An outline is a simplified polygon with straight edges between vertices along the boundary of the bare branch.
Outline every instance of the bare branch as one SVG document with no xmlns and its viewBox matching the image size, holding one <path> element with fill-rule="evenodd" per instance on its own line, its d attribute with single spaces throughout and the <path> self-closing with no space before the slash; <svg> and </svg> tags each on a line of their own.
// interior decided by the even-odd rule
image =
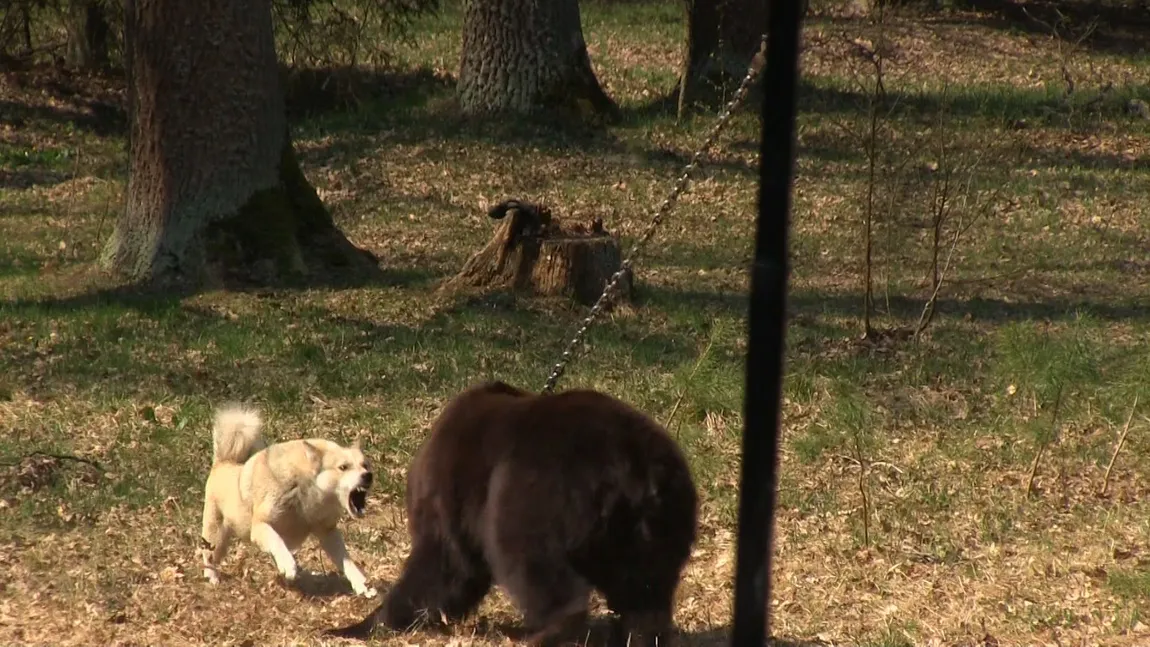
<svg viewBox="0 0 1150 647">
<path fill-rule="evenodd" d="M 1112 470 L 1119 454 L 1126 440 L 1138 403 L 1138 396 L 1135 396 L 1128 418 L 1121 433 L 1114 451 L 1105 471 L 1103 483 L 1098 496 L 1106 497 L 1111 477 Z"/>
<path fill-rule="evenodd" d="M 1051 440 L 1040 443 L 1030 470 L 1027 482 L 1026 493 L 1029 497 L 1033 492 L 1033 488 L 1039 463 L 1046 447 L 1050 444 Z M 1056 428 L 1057 420 L 1062 398 L 1063 385 L 1060 383 L 1058 388 L 1052 413 L 1051 422 L 1052 431 Z"/>
</svg>

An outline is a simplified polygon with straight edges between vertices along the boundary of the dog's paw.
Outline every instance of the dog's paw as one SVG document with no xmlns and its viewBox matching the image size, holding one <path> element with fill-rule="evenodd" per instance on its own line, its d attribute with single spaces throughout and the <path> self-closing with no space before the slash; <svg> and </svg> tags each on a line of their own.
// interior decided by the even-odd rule
<svg viewBox="0 0 1150 647">
<path fill-rule="evenodd" d="M 365 586 L 360 586 L 355 588 L 355 593 L 360 596 L 370 599 L 377 597 L 378 593 L 374 587 Z"/>
<path fill-rule="evenodd" d="M 285 585 L 292 586 L 296 585 L 300 579 L 300 574 L 298 569 L 293 566 L 292 568 L 283 570 L 279 573 L 279 577 Z"/>
</svg>

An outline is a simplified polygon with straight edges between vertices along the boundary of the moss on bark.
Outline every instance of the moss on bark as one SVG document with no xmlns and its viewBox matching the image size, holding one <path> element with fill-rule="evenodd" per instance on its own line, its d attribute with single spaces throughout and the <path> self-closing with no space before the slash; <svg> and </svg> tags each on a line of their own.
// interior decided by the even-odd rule
<svg viewBox="0 0 1150 647">
<path fill-rule="evenodd" d="M 700 107 L 714 109 L 729 99 L 747 73 L 748 67 L 760 49 L 761 39 L 768 12 L 767 0 L 690 0 L 687 4 L 687 48 L 680 70 L 680 77 L 676 89 L 679 119 L 689 109 Z M 750 100 L 744 105 L 754 105 L 762 100 L 761 86 L 752 86 Z"/>
<path fill-rule="evenodd" d="M 579 120 L 615 122 L 620 118 L 621 112 L 618 105 L 603 89 L 593 70 L 585 46 L 574 55 L 575 59 L 570 65 L 571 74 L 566 82 L 558 84 L 541 99 L 541 105 L 550 111 L 565 112 Z"/>
<path fill-rule="evenodd" d="M 302 172 L 289 138 L 285 145 L 278 171 L 279 183 L 275 186 L 255 192 L 235 214 L 211 223 L 205 232 L 206 262 L 209 276 L 216 281 L 255 281 L 261 283 L 296 282 L 328 276 L 355 279 L 368 278 L 380 272 L 375 255 L 352 244 L 335 225 L 330 213 Z"/>
<path fill-rule="evenodd" d="M 106 268 L 135 282 L 226 283 L 231 280 L 273 283 L 284 281 L 362 278 L 379 272 L 374 257 L 351 244 L 338 228 L 303 173 L 293 151 L 278 70 L 270 5 L 264 0 L 234 0 L 226 5 L 176 0 L 132 0 L 125 12 L 125 55 L 128 82 L 129 134 L 129 178 L 125 205 L 102 258 Z"/>
</svg>

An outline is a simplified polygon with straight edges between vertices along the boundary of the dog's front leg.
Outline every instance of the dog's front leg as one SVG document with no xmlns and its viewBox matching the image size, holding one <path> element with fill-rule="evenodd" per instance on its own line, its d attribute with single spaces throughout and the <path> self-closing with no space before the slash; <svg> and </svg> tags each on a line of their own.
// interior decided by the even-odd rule
<svg viewBox="0 0 1150 647">
<path fill-rule="evenodd" d="M 264 551 L 272 555 L 279 572 L 288 583 L 294 583 L 298 575 L 298 570 L 294 557 L 280 536 L 269 524 L 262 522 L 254 522 L 251 529 L 251 540 Z"/>
<path fill-rule="evenodd" d="M 356 594 L 369 598 L 374 598 L 378 594 L 375 589 L 367 586 L 366 579 L 364 575 L 350 557 L 341 534 L 337 528 L 333 528 L 325 534 L 320 537 L 321 546 L 334 564 L 349 582 Z"/>
</svg>

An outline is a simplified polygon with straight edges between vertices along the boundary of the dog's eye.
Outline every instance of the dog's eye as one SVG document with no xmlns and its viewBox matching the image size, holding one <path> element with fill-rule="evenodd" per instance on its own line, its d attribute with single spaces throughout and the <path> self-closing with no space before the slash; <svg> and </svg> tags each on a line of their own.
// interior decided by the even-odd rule
<svg viewBox="0 0 1150 647">
<path fill-rule="evenodd" d="M 339 466 L 339 470 L 344 471 L 348 470 L 350 468 L 350 464 L 348 463 L 344 463 Z"/>
</svg>

